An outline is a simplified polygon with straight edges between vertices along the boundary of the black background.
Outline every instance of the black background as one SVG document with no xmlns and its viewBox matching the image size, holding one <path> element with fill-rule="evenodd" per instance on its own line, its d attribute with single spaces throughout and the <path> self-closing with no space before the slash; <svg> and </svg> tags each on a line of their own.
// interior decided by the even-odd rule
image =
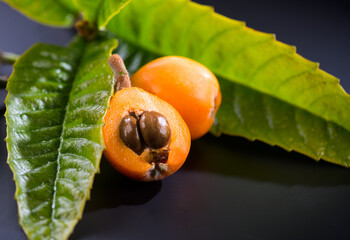
<svg viewBox="0 0 350 240">
<path fill-rule="evenodd" d="M 70 239 L 175 239 L 240 239 L 244 240 L 279 239 L 350 239 L 350 170 L 324 162 L 317 162 L 294 152 L 288 153 L 277 147 L 272 147 L 259 142 L 250 142 L 242 138 L 223 136 L 218 139 L 208 135 L 193 143 L 190 155 L 183 168 L 176 174 L 160 182 L 146 183 L 135 182 L 125 178 L 115 171 L 102 158 L 101 167 L 101 174 L 96 177 L 91 199 L 87 204 L 83 216 Z M 276 33 L 277 39 L 286 43 L 297 46 L 298 53 L 313 61 L 319 62 L 322 69 L 341 79 L 341 85 L 350 93 L 350 4 L 342 1 L 297 1 L 249 0 L 241 1 L 201 0 L 197 2 L 215 6 L 216 11 L 232 18 L 246 22 L 249 27 L 265 32 Z M 62 45 L 68 43 L 76 31 L 69 29 L 57 29 L 46 27 L 31 21 L 11 9 L 5 3 L 0 3 L 0 49 L 20 54 L 37 41 Z M 15 189 L 11 171 L 6 163 L 7 154 L 5 142 L 0 141 L 0 239 L 26 239 L 18 223 L 16 203 L 13 197 Z M 0 139 L 4 139 L 6 135 L 4 117 L 0 117 Z M 0 74 L 10 74 L 11 68 L 1 66 Z M 2 102 L 6 93 L 2 90 L 1 94 Z"/>
</svg>

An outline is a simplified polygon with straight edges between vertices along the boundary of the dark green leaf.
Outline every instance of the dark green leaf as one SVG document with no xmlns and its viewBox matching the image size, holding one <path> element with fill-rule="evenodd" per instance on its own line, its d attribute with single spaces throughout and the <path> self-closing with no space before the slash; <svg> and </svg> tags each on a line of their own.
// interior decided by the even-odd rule
<svg viewBox="0 0 350 240">
<path fill-rule="evenodd" d="M 159 56 L 168 55 L 179 55 L 189 57 L 202 63 L 209 68 L 219 77 L 223 94 L 223 103 L 217 117 L 217 121 L 213 130 L 216 134 L 224 133 L 243 136 L 252 139 L 258 139 L 272 145 L 277 145 L 289 150 L 294 150 L 317 159 L 322 159 L 345 166 L 350 166 L 350 151 L 346 146 L 350 137 L 350 115 L 348 109 L 350 105 L 350 96 L 340 87 L 338 79 L 324 72 L 318 68 L 318 64 L 308 61 L 295 53 L 295 48 L 276 41 L 273 35 L 259 32 L 245 27 L 244 23 L 232 20 L 213 12 L 212 8 L 199 5 L 186 0 L 134 0 L 106 26 L 120 38 L 135 46 L 139 50 L 148 52 Z M 131 69 L 137 69 L 140 65 L 140 55 L 135 52 Z"/>
<path fill-rule="evenodd" d="M 78 39 L 67 48 L 43 44 L 38 44 L 31 48 L 16 62 L 13 73 L 8 82 L 8 96 L 6 102 L 7 108 L 6 117 L 8 128 L 7 144 L 9 156 L 8 161 L 13 172 L 17 188 L 16 195 L 19 211 L 20 223 L 30 239 L 66 239 L 81 216 L 85 203 L 88 198 L 95 173 L 99 171 L 99 163 L 104 146 L 101 129 L 103 124 L 103 120 L 110 98 L 113 93 L 113 84 L 112 73 L 107 61 L 112 49 L 116 47 L 116 41 L 105 37 L 98 37 L 94 42 L 85 43 L 83 39 Z"/>
</svg>

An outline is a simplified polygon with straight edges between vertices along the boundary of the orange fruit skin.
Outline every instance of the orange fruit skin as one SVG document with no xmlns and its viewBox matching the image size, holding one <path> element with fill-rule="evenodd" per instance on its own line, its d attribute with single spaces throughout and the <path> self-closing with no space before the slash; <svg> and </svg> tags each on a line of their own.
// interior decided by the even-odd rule
<svg viewBox="0 0 350 240">
<path fill-rule="evenodd" d="M 119 91 L 115 93 L 110 102 L 110 109 L 108 109 L 104 119 L 106 125 L 102 128 L 105 146 L 104 155 L 112 166 L 121 173 L 130 178 L 141 181 L 145 181 L 158 180 L 168 176 L 174 173 L 182 166 L 186 159 L 190 149 L 191 141 L 190 133 L 186 124 L 179 113 L 169 104 L 157 97 L 141 89 L 135 87 L 131 87 Z M 121 121 L 124 116 L 129 114 L 130 110 L 140 114 L 145 111 L 156 111 L 164 115 L 167 119 L 169 123 L 171 131 L 171 138 L 169 146 L 170 150 L 167 162 L 168 170 L 163 174 L 155 178 L 149 176 L 149 171 L 153 165 L 146 160 L 146 151 L 139 156 L 132 150 L 126 146 L 120 137 L 119 132 L 119 126 Z"/>
<path fill-rule="evenodd" d="M 169 103 L 178 110 L 182 117 L 185 121 L 190 131 L 192 139 L 196 139 L 202 136 L 209 131 L 215 119 L 215 115 L 221 102 L 221 96 L 219 84 L 217 79 L 211 71 L 201 64 L 193 60 L 184 57 L 174 56 L 167 56 L 155 60 L 145 65 L 136 72 L 131 78 L 131 82 L 132 86 L 141 88 L 159 97 Z"/>
</svg>

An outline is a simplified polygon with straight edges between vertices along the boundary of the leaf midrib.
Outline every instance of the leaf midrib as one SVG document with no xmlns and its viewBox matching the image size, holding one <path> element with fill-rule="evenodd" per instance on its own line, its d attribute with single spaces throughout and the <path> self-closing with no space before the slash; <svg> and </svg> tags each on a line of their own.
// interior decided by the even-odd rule
<svg viewBox="0 0 350 240">
<path fill-rule="evenodd" d="M 77 76 L 76 72 L 78 72 L 82 62 L 83 56 L 84 58 L 85 51 L 87 47 L 84 44 L 84 46 L 77 65 L 76 64 L 76 69 L 75 74 L 73 78 L 72 83 L 70 86 L 69 96 L 67 100 L 67 104 L 65 110 L 65 114 L 64 119 L 62 123 L 62 128 L 60 136 L 60 144 L 58 150 L 57 161 L 57 168 L 53 189 L 53 195 L 51 209 L 51 216 L 49 225 L 50 233 L 50 239 L 54 239 L 54 237 L 52 234 L 54 229 L 53 224 L 55 218 L 54 216 L 56 204 L 57 183 L 59 178 L 60 168 L 60 162 L 59 160 L 61 156 L 61 152 L 63 143 L 63 137 L 65 129 L 65 125 L 67 118 L 67 114 L 69 107 L 69 103 L 72 97 L 72 89 Z"/>
</svg>

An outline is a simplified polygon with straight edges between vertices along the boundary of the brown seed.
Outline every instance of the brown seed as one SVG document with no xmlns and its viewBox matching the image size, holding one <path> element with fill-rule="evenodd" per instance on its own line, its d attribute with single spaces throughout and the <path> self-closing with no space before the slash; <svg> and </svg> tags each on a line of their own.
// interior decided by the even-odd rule
<svg viewBox="0 0 350 240">
<path fill-rule="evenodd" d="M 119 133 L 122 140 L 125 144 L 127 146 L 135 152 L 135 153 L 140 154 L 143 152 L 143 148 L 137 124 L 137 119 L 130 115 L 128 115 L 122 118 L 119 128 Z"/>
<path fill-rule="evenodd" d="M 169 143 L 170 139 L 171 132 L 169 124 L 167 120 L 163 115 L 159 113 L 154 111 L 143 113 L 139 121 L 140 130 L 144 141 L 147 146 L 154 149 L 158 149 L 163 147 L 167 145 Z"/>
</svg>

